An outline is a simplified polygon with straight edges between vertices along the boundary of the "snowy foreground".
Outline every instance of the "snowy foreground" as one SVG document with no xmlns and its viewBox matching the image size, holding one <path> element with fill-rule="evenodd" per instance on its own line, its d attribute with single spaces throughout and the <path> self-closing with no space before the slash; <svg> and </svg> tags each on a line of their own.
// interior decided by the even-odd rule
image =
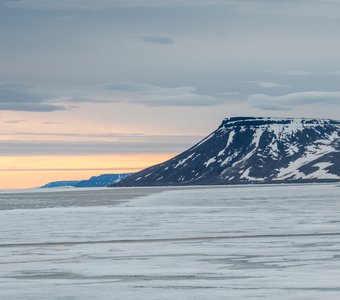
<svg viewBox="0 0 340 300">
<path fill-rule="evenodd" d="M 126 189 L 16 193 L 0 193 L 0 299 L 92 299 L 307 299 L 340 299 L 340 187 L 334 185 L 219 187 L 161 189 Z"/>
</svg>

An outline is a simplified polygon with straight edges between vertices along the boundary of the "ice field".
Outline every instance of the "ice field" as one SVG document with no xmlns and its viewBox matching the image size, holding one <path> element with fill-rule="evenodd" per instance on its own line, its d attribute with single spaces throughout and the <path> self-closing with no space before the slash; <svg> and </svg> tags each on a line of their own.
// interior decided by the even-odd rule
<svg viewBox="0 0 340 300">
<path fill-rule="evenodd" d="M 335 184 L 319 184 L 315 185 L 291 185 L 173 188 L 126 188 L 59 191 L 0 193 L 0 299 L 67 299 L 99 300 L 104 299 L 340 299 L 340 187 Z"/>
</svg>

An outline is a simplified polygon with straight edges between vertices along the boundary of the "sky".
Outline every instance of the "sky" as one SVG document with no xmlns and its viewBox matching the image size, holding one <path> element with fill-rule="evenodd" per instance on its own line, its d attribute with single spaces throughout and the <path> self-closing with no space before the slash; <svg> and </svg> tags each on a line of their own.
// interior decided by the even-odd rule
<svg viewBox="0 0 340 300">
<path fill-rule="evenodd" d="M 224 118 L 235 116 L 304 117 L 340 119 L 340 0 L 95 0 L 0 0 L 0 189 L 37 187 L 49 181 L 83 179 L 104 173 L 133 172 L 163 161 L 186 149 L 217 128 Z"/>
</svg>

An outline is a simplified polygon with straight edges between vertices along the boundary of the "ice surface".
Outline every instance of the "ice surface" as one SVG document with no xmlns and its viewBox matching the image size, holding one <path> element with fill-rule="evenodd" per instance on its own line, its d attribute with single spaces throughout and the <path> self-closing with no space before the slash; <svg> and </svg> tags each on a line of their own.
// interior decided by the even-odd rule
<svg viewBox="0 0 340 300">
<path fill-rule="evenodd" d="M 311 299 L 339 299 L 340 291 L 340 186 L 326 185 L 288 185 L 184 188 L 160 189 L 124 189 L 76 191 L 63 191 L 51 193 L 22 193 L 0 194 L 0 299 L 86 299 Z"/>
</svg>

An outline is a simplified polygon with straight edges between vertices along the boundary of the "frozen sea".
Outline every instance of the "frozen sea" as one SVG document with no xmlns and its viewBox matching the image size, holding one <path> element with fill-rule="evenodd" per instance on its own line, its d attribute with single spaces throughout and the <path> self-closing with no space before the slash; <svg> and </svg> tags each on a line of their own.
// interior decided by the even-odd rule
<svg viewBox="0 0 340 300">
<path fill-rule="evenodd" d="M 32 299 L 95 300 L 108 299 L 314 299 L 340 299 L 340 187 L 335 184 L 317 185 L 283 185 L 181 188 L 128 188 L 58 191 L 0 192 L 0 299 Z"/>
</svg>

